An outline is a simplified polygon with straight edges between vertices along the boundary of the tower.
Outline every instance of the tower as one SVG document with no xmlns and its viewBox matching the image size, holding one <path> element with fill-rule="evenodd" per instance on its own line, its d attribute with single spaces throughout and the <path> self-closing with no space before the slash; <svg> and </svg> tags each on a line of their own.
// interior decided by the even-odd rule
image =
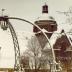
<svg viewBox="0 0 72 72">
<path fill-rule="evenodd" d="M 48 5 L 46 4 L 42 6 L 42 16 L 40 17 L 39 18 L 36 22 L 35 20 L 35 24 L 37 24 L 40 28 L 45 30 L 49 32 L 45 33 L 47 34 L 48 38 L 50 38 L 53 32 L 57 30 L 57 24 L 53 17 L 51 16 L 49 16 L 48 11 Z M 33 32 L 37 33 L 37 32 L 41 31 L 39 29 L 34 26 L 33 28 Z M 41 33 L 40 32 L 40 34 L 41 34 Z"/>
<path fill-rule="evenodd" d="M 50 39 L 50 38 L 53 33 L 53 32 L 57 30 L 57 24 L 55 20 L 52 16 L 49 16 L 48 5 L 46 4 L 45 3 L 42 7 L 42 13 L 40 17 L 38 17 L 38 21 L 37 19 L 34 23 L 39 26 L 42 30 L 44 30 L 45 33 L 49 39 Z M 40 31 L 37 27 L 33 26 L 33 31 L 36 35 L 36 37 L 37 37 L 40 44 L 43 49 L 45 47 L 47 42 L 48 42 L 46 38 Z"/>
</svg>

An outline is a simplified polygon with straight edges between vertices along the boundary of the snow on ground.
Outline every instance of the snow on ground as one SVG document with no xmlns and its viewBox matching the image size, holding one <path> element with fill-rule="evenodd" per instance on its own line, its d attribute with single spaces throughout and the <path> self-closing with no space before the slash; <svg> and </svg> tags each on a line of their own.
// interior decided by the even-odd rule
<svg viewBox="0 0 72 72">
<path fill-rule="evenodd" d="M 15 60 L 14 56 L 15 58 L 14 53 L 14 49 L 13 44 L 12 37 L 9 31 L 10 30 L 4 31 L 1 29 L 0 30 L 0 48 L 1 46 L 0 53 L 0 68 L 13 68 L 14 66 Z M 22 31 L 18 31 L 17 34 L 20 48 L 21 53 L 25 51 L 27 43 L 30 38 L 33 34 L 33 33 L 24 32 Z"/>
<path fill-rule="evenodd" d="M 15 61 L 14 50 L 12 37 L 9 31 L 10 30 L 4 31 L 1 29 L 0 30 L 0 49 L 1 47 L 0 52 L 0 68 L 13 68 L 14 66 Z M 19 44 L 21 53 L 22 53 L 26 50 L 28 41 L 34 34 L 35 33 L 23 31 L 16 31 L 16 32 L 18 39 Z M 51 46 L 55 43 L 56 39 L 60 37 L 60 34 L 56 34 L 61 32 L 62 31 L 58 32 L 60 31 L 56 32 L 58 31 L 54 32 L 54 33 L 50 39 Z M 69 36 L 68 34 L 68 38 L 71 37 L 72 39 L 72 36 Z"/>
</svg>

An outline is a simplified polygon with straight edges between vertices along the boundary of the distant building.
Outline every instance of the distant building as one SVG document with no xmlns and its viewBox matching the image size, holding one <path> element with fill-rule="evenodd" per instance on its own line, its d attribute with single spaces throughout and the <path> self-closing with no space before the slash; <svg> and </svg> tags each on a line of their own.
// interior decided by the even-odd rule
<svg viewBox="0 0 72 72">
<path fill-rule="evenodd" d="M 52 16 L 49 16 L 48 11 L 48 6 L 45 4 L 46 5 L 42 6 L 42 16 L 39 17 L 37 21 L 35 21 L 35 25 L 36 23 L 41 29 L 45 31 L 45 32 L 49 39 L 53 33 L 53 32 L 57 30 L 57 24 L 55 20 Z M 33 28 L 33 32 L 36 33 L 37 38 L 38 38 L 42 47 L 43 49 L 46 43 L 47 43 L 47 39 L 45 37 L 40 31 L 37 27 L 34 26 Z M 47 33 L 48 32 L 50 33 Z"/>
<path fill-rule="evenodd" d="M 71 41 L 69 37 L 65 34 L 64 30 L 62 30 L 61 33 L 62 34 L 60 38 L 57 39 L 53 47 L 54 49 L 57 62 L 60 61 L 61 62 L 61 66 L 63 69 L 64 70 L 68 72 L 72 72 L 71 67 L 72 69 L 72 50 Z"/>
<path fill-rule="evenodd" d="M 37 21 L 35 21 L 35 25 L 36 24 L 42 29 L 44 29 L 50 33 L 47 33 L 47 36 L 50 38 L 53 32 L 57 30 L 57 24 L 55 20 L 52 16 L 49 16 L 48 11 L 48 6 L 45 4 L 42 8 L 42 16 L 39 17 Z M 37 33 L 37 32 L 41 31 L 39 29 L 34 26 L 33 28 L 33 32 Z"/>
<path fill-rule="evenodd" d="M 63 29 L 60 34 L 61 34 L 61 37 L 56 39 L 55 43 L 53 45 L 54 50 L 55 54 L 56 60 L 58 63 L 60 60 L 62 68 L 63 69 L 62 72 L 72 72 L 71 67 L 72 69 L 72 47 L 70 41 L 70 40 L 65 33 Z M 48 5 L 44 4 L 46 5 L 42 6 L 42 16 L 37 19 L 39 20 L 35 21 L 35 25 L 36 23 L 46 34 L 49 39 L 50 39 L 54 32 L 57 31 L 57 24 L 55 20 L 52 16 L 49 16 L 48 11 Z M 40 30 L 34 26 L 33 28 L 33 32 L 37 34 L 36 35 L 40 43 L 42 48 L 44 48 L 47 42 L 47 40 Z"/>
</svg>

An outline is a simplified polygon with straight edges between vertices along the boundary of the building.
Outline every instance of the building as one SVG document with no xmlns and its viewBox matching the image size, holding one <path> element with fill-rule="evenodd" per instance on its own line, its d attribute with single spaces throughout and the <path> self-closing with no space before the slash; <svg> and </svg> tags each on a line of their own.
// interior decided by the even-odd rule
<svg viewBox="0 0 72 72">
<path fill-rule="evenodd" d="M 62 30 L 61 33 L 61 37 L 57 38 L 56 42 L 55 42 L 53 47 L 55 52 L 56 59 L 57 63 L 59 60 L 61 62 L 61 66 L 63 70 L 63 72 L 65 71 L 66 72 L 72 72 L 71 67 L 72 69 L 72 49 L 70 37 L 67 35 L 66 35 L 64 30 Z"/>
<path fill-rule="evenodd" d="M 37 19 L 39 20 L 35 21 L 35 25 L 36 24 L 43 30 L 48 32 L 50 33 L 47 33 L 45 32 L 49 39 L 53 33 L 53 32 L 57 30 L 57 24 L 55 20 L 52 16 L 49 16 L 48 11 L 48 5 L 44 4 L 46 5 L 42 6 L 42 15 Z M 43 49 L 44 47 L 47 42 L 47 40 L 43 34 L 39 32 L 40 30 L 36 27 L 34 25 L 33 30 L 33 32 L 37 34 L 36 35 L 39 40 L 42 47 Z"/>
<path fill-rule="evenodd" d="M 49 32 L 51 33 L 47 33 L 47 36 L 50 38 L 53 32 L 57 30 L 57 24 L 53 17 L 51 16 L 49 16 L 48 11 L 48 6 L 45 4 L 42 8 L 42 16 L 39 17 L 37 21 L 35 21 L 35 25 L 36 24 L 42 29 L 44 29 L 48 31 Z M 34 26 L 33 28 L 33 32 L 37 33 L 38 31 L 39 33 L 39 29 Z"/>
<path fill-rule="evenodd" d="M 72 60 L 71 62 L 72 58 L 72 52 L 71 41 L 70 40 L 65 33 L 63 29 L 60 34 L 61 34 L 61 37 L 56 39 L 54 44 L 53 45 L 54 50 L 56 59 L 56 61 L 61 63 L 62 71 L 63 72 L 72 72 L 71 67 L 72 69 Z M 39 18 L 36 22 L 35 20 L 35 24 L 37 24 L 46 34 L 49 39 L 50 39 L 54 32 L 57 31 L 57 24 L 55 20 L 52 16 L 49 16 L 48 11 L 48 4 L 47 6 L 46 4 L 42 6 L 42 16 L 40 17 Z M 40 30 L 34 26 L 33 28 L 33 32 L 37 34 L 36 35 L 40 43 L 42 48 L 44 48 L 47 42 L 47 40 Z"/>
</svg>

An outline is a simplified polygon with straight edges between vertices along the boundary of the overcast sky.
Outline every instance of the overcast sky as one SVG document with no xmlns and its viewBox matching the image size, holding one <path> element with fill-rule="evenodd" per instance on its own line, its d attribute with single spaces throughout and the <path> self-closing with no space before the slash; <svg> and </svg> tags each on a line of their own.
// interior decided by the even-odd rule
<svg viewBox="0 0 72 72">
<path fill-rule="evenodd" d="M 4 13 L 4 16 L 6 14 L 10 16 L 13 16 L 23 18 L 28 20 L 32 22 L 34 22 L 36 19 L 37 21 L 37 19 L 41 14 L 41 9 L 45 2 L 48 4 L 49 8 L 49 14 L 54 17 L 56 21 L 57 21 L 60 26 L 61 22 L 62 24 L 64 20 L 63 14 L 60 14 L 55 11 L 67 11 L 70 6 L 71 8 L 72 4 L 71 5 L 72 1 L 72 0 L 0 0 L 0 14 L 2 14 L 1 11 L 2 8 L 6 9 Z M 22 28 L 23 30 L 24 27 L 23 26 L 19 24 L 19 22 L 15 21 L 14 23 L 14 19 L 12 22 L 15 26 L 15 23 L 17 27 L 21 29 Z M 30 28 L 31 30 L 30 25 L 27 29 L 27 27 L 25 27 L 26 30 L 29 29 Z M 25 26 L 26 26 L 26 24 L 24 25 Z M 28 23 L 27 25 L 28 27 Z M 18 26 L 17 24 L 18 23 Z"/>
<path fill-rule="evenodd" d="M 65 20 L 65 16 L 62 14 L 57 13 L 56 11 L 67 11 L 70 6 L 72 6 L 72 0 L 0 0 L 0 16 L 2 13 L 1 9 L 3 8 L 7 10 L 4 11 L 4 15 L 6 15 L 10 16 L 23 18 L 30 21 L 34 23 L 35 19 L 36 21 L 37 19 L 41 14 L 42 10 L 41 12 L 41 9 L 45 2 L 48 4 L 49 8 L 49 14 L 54 17 L 58 24 L 60 28 L 62 27 L 66 30 L 70 28 L 71 27 L 67 27 L 70 25 L 64 24 Z M 3 29 L 0 29 L 0 35 L 1 33 L 0 38 L 0 45 L 2 48 L 0 52 L 0 59 L 1 57 L 0 62 L 0 67 L 13 67 L 14 63 L 14 52 L 13 45 L 10 33 L 8 32 L 10 31 L 5 32 L 1 30 Z M 12 20 L 11 21 L 12 25 L 15 27 L 15 31 L 16 29 L 22 31 L 24 29 L 30 31 L 28 30 L 32 30 L 32 27 L 28 24 L 23 22 Z M 22 40 L 21 43 L 19 44 L 22 44 Z"/>
</svg>

